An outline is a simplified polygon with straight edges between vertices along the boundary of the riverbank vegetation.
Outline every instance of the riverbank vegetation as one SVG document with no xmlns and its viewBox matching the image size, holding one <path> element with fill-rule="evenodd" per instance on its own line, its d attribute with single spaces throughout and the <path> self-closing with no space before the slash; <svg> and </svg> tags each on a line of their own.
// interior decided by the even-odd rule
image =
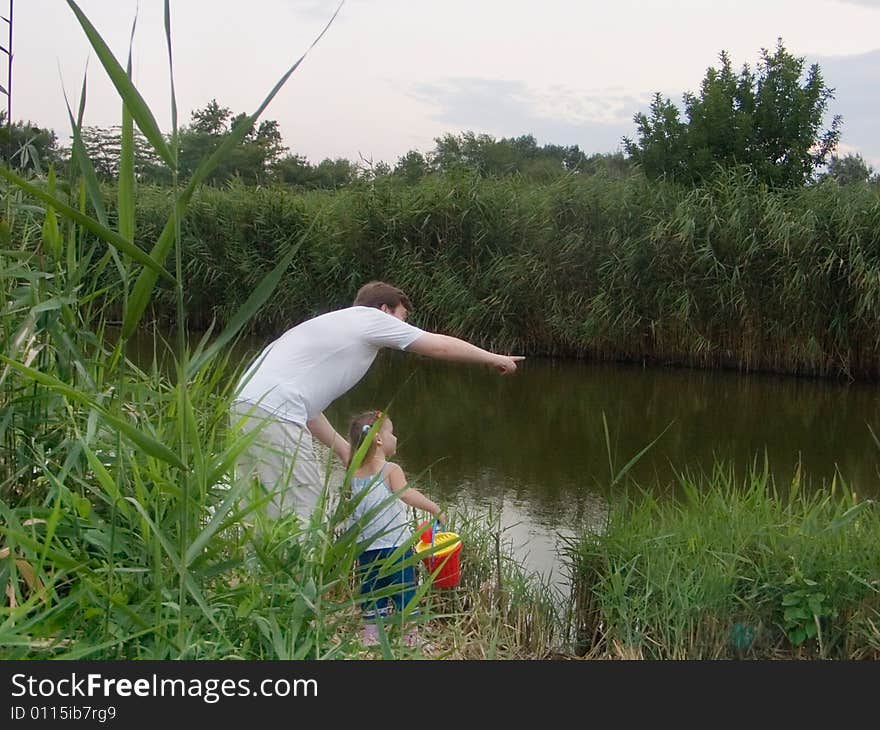
<svg viewBox="0 0 880 730">
<path fill-rule="evenodd" d="M 25 177 L 41 167 L 29 151 L 24 169 L 5 168 L 0 235 L 0 598 L 0 649 L 4 658 L 258 659 L 422 656 L 427 650 L 405 648 L 393 627 L 378 648 L 367 652 L 358 640 L 359 621 L 351 572 L 357 547 L 337 510 L 329 523 L 263 522 L 249 486 L 228 478 L 248 439 L 229 427 L 228 410 L 241 366 L 229 360 L 230 348 L 246 329 L 277 330 L 319 311 L 346 304 L 365 279 L 391 279 L 419 303 L 418 324 L 484 343 L 531 353 L 676 362 L 820 374 L 877 375 L 880 204 L 872 187 L 832 182 L 780 192 L 738 168 L 693 188 L 648 179 L 625 166 L 584 175 L 492 177 L 465 167 L 440 175 L 375 177 L 333 192 L 243 186 L 201 187 L 240 144 L 273 139 L 272 128 L 254 125 L 298 60 L 253 114 L 238 118 L 216 147 L 186 169 L 180 161 L 178 129 L 164 136 L 132 83 L 74 1 L 68 2 L 118 91 L 123 106 L 115 184 L 103 187 L 83 136 L 82 107 L 72 117 L 74 137 L 69 175 Z M 877 575 L 868 558 L 878 537 L 873 503 L 857 501 L 842 484 L 829 496 L 779 500 L 759 472 L 738 492 L 732 476 L 721 470 L 710 479 L 689 481 L 685 503 L 643 497 L 614 511 L 606 530 L 571 545 L 573 605 L 516 565 L 496 523 L 485 516 L 456 515 L 453 524 L 464 539 L 462 586 L 451 592 L 423 590 L 425 632 L 433 656 L 460 658 L 541 658 L 558 655 L 675 657 L 771 654 L 789 649 L 807 656 L 874 656 Z M 154 322 L 179 324 L 173 346 L 155 331 L 153 360 L 136 363 L 126 357 L 125 342 Z M 147 143 L 169 177 L 166 187 L 138 186 L 136 150 Z M 186 329 L 211 325 L 203 338 Z"/>
<path fill-rule="evenodd" d="M 606 529 L 599 534 L 587 535 L 569 545 L 575 600 L 575 630 L 578 653 L 588 657 L 628 659 L 875 659 L 880 657 L 880 571 L 873 557 L 873 546 L 880 535 L 880 518 L 875 501 L 859 499 L 855 486 L 836 479 L 827 490 L 803 492 L 797 474 L 790 485 L 774 485 L 766 465 L 757 464 L 748 475 L 736 475 L 731 468 L 718 465 L 712 474 L 679 476 L 684 499 L 663 501 L 635 489 L 612 507 Z"/>
<path fill-rule="evenodd" d="M 497 348 L 537 355 L 559 355 L 831 376 L 878 377 L 880 367 L 880 194 L 867 184 L 841 186 L 832 181 L 792 190 L 774 190 L 735 170 L 699 187 L 685 187 L 666 182 L 649 182 L 641 175 L 568 176 L 541 185 L 518 179 L 489 179 L 469 173 L 431 177 L 406 186 L 391 180 L 329 192 L 294 193 L 280 189 L 201 189 L 180 229 L 189 323 L 204 328 L 215 318 L 224 323 L 305 230 L 310 233 L 274 296 L 250 321 L 253 329 L 272 334 L 319 312 L 349 304 L 360 283 L 374 278 L 395 281 L 416 303 L 418 324 Z M 157 234 L 171 206 L 164 189 L 140 189 L 137 229 L 145 242 Z M 155 315 L 173 321 L 173 299 L 168 288 L 155 299 Z"/>
</svg>

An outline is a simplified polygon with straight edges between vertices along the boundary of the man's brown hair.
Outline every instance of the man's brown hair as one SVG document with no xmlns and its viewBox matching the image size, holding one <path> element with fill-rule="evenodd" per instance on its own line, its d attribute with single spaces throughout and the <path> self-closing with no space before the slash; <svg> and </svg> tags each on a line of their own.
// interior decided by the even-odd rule
<svg viewBox="0 0 880 730">
<path fill-rule="evenodd" d="M 362 286 L 358 292 L 352 306 L 363 306 L 379 308 L 384 304 L 393 310 L 401 303 L 408 312 L 412 312 L 413 308 L 410 299 L 402 290 L 384 282 L 378 281 L 372 281 Z"/>
</svg>

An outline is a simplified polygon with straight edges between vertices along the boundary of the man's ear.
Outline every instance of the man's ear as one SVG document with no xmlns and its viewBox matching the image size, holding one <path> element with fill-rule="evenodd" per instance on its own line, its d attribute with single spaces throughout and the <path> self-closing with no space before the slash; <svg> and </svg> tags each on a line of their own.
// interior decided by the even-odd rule
<svg viewBox="0 0 880 730">
<path fill-rule="evenodd" d="M 381 311 L 387 314 L 392 314 L 391 310 L 388 305 L 384 304 L 381 304 L 379 308 L 380 310 Z"/>
</svg>

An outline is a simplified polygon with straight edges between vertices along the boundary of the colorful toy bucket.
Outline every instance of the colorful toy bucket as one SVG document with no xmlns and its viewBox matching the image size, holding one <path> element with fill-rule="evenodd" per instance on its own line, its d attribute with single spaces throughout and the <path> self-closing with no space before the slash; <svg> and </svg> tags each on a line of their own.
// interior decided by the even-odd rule
<svg viewBox="0 0 880 730">
<path fill-rule="evenodd" d="M 452 588 L 460 583 L 460 555 L 463 543 L 457 533 L 449 532 L 433 532 L 433 546 L 431 540 L 420 540 L 415 549 L 417 554 L 430 551 L 432 547 L 437 550 L 429 555 L 423 556 L 422 561 L 427 569 L 433 576 L 433 586 L 440 588 Z"/>
</svg>

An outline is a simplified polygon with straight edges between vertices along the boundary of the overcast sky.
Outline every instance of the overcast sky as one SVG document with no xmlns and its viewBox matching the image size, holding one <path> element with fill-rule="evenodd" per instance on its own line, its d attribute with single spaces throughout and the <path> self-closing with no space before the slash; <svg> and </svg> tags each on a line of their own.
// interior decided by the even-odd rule
<svg viewBox="0 0 880 730">
<path fill-rule="evenodd" d="M 411 148 L 429 152 L 436 136 L 470 130 L 501 138 L 532 133 L 540 144 L 578 144 L 586 153 L 618 151 L 622 135 L 634 136 L 633 113 L 646 110 L 655 90 L 679 102 L 682 91 L 696 90 L 708 67 L 716 64 L 720 50 L 728 50 L 737 71 L 744 62 L 754 66 L 762 48 L 772 49 L 780 35 L 788 51 L 820 64 L 827 84 L 837 90 L 829 111 L 844 116 L 841 153 L 858 152 L 878 170 L 880 163 L 880 0 L 442 0 L 346 0 L 333 25 L 262 116 L 278 120 L 287 147 L 315 163 L 327 157 L 393 162 Z M 284 71 L 306 50 L 338 6 L 338 0 L 171 0 L 175 84 L 181 124 L 213 98 L 236 112 L 253 112 Z M 13 117 L 52 127 L 65 142 L 70 133 L 61 82 L 76 104 L 90 51 L 82 30 L 65 0 L 14 0 Z M 132 22 L 138 8 L 134 53 L 135 82 L 163 129 L 170 129 L 169 80 L 161 0 L 80 0 L 79 5 L 124 65 Z M 120 105 L 102 67 L 91 53 L 85 123 L 104 127 L 120 123 Z M 9 0 L 0 0 L 0 15 L 5 15 Z"/>
</svg>

